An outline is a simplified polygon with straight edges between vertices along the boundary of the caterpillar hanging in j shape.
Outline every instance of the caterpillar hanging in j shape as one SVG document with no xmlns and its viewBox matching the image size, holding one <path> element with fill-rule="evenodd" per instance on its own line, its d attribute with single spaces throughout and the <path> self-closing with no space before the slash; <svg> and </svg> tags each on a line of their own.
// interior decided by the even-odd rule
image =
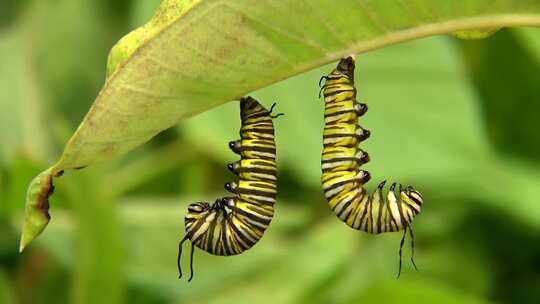
<svg viewBox="0 0 540 304">
<path fill-rule="evenodd" d="M 190 267 L 191 271 L 189 282 L 193 277 L 193 260 L 194 246 L 213 255 L 224 256 L 237 255 L 254 246 L 261 238 L 273 218 L 277 191 L 276 149 L 274 138 L 274 128 L 272 119 L 284 114 L 271 115 L 275 104 L 268 110 L 252 97 L 245 97 L 240 99 L 240 113 L 241 119 L 240 140 L 230 142 L 229 147 L 235 153 L 240 155 L 241 160 L 227 165 L 228 169 L 239 177 L 239 181 L 225 183 L 225 189 L 235 196 L 219 198 L 212 204 L 202 202 L 190 204 L 185 219 L 185 237 L 179 242 L 178 263 L 179 278 L 182 277 L 181 265 L 182 245 L 188 239 L 191 243 Z"/>
<path fill-rule="evenodd" d="M 401 272 L 402 260 L 402 249 L 407 231 L 410 232 L 412 252 L 411 261 L 414 267 L 417 268 L 414 262 L 414 237 L 411 225 L 415 216 L 420 213 L 423 202 L 422 195 L 411 186 L 402 187 L 393 183 L 387 193 L 383 196 L 383 190 L 386 180 L 380 183 L 375 191 L 370 196 L 364 186 L 370 179 L 370 173 L 359 168 L 370 160 L 368 153 L 357 146 L 370 136 L 370 132 L 358 125 L 358 118 L 364 115 L 367 110 L 367 104 L 357 103 L 354 79 L 355 59 L 351 56 L 340 60 L 336 68 L 329 74 L 321 78 L 319 83 L 325 102 L 322 160 L 321 158 L 322 174 L 321 181 L 325 195 L 329 205 L 338 218 L 352 228 L 374 234 L 403 231 L 399 252 L 399 267 L 398 278 Z"/>
</svg>

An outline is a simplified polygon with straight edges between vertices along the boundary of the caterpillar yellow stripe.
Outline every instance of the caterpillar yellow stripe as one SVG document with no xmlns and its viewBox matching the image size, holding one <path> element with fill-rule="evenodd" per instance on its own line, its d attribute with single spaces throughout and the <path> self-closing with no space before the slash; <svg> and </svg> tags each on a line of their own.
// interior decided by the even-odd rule
<svg viewBox="0 0 540 304">
<path fill-rule="evenodd" d="M 224 188 L 235 195 L 228 197 L 219 198 L 212 204 L 202 202 L 190 204 L 185 219 L 185 237 L 179 242 L 178 264 L 179 278 L 183 277 L 180 263 L 183 243 L 188 240 L 192 243 L 190 264 L 191 272 L 189 282 L 193 277 L 193 260 L 194 246 L 214 255 L 223 256 L 237 255 L 254 246 L 262 237 L 273 218 L 277 192 L 277 173 L 273 118 L 283 114 L 271 115 L 275 103 L 269 111 L 251 96 L 240 99 L 240 115 L 241 121 L 240 140 L 230 142 L 229 146 L 232 151 L 240 155 L 241 160 L 227 165 L 228 169 L 238 176 L 238 181 L 226 183 Z"/>
<path fill-rule="evenodd" d="M 321 90 L 324 97 L 325 108 L 324 115 L 323 147 L 321 163 L 322 171 L 321 183 L 329 206 L 339 219 L 352 228 L 374 234 L 402 231 L 404 232 L 399 251 L 400 256 L 398 278 L 401 271 L 401 254 L 405 236 L 408 229 L 411 236 L 412 246 L 414 250 L 414 237 L 411 225 L 415 216 L 420 213 L 423 202 L 422 195 L 411 186 L 404 187 L 395 183 L 391 185 L 388 192 L 383 191 L 385 181 L 381 182 L 373 193 L 369 194 L 364 186 L 370 179 L 370 173 L 359 168 L 370 160 L 368 153 L 359 148 L 359 144 L 370 136 L 370 132 L 358 125 L 358 119 L 367 112 L 367 104 L 357 103 L 354 81 L 355 62 L 353 57 L 347 57 L 340 60 L 336 68 L 329 74 L 321 78 L 319 85 L 324 81 Z M 412 255 L 411 260 L 415 267 L 414 260 Z"/>
</svg>

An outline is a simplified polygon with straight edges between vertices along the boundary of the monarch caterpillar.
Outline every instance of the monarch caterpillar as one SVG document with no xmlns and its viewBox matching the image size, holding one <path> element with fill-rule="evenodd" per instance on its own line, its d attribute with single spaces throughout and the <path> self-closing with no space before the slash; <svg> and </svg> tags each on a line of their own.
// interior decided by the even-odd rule
<svg viewBox="0 0 540 304">
<path fill-rule="evenodd" d="M 338 218 L 352 228 L 374 234 L 389 232 L 404 231 L 399 250 L 399 267 L 398 278 L 401 272 L 402 260 L 402 249 L 407 231 L 410 231 L 412 253 L 411 262 L 417 270 L 414 260 L 414 237 L 411 225 L 415 216 L 420 213 L 423 201 L 422 195 L 411 186 L 403 187 L 393 182 L 384 199 L 383 190 L 386 181 L 381 182 L 373 194 L 369 195 L 367 191 L 363 186 L 370 180 L 370 172 L 360 169 L 361 165 L 366 164 L 370 159 L 368 153 L 358 147 L 359 143 L 367 139 L 370 135 L 369 130 L 363 129 L 358 123 L 358 118 L 364 115 L 367 110 L 367 105 L 356 101 L 356 89 L 354 85 L 354 76 L 355 62 L 353 57 L 348 57 L 340 60 L 336 68 L 329 74 L 320 78 L 319 85 L 324 96 L 325 107 L 324 116 L 325 124 L 323 134 L 323 147 L 321 163 L 322 171 L 321 182 L 329 205 Z"/>
<path fill-rule="evenodd" d="M 230 149 L 242 158 L 238 161 L 227 165 L 228 169 L 239 177 L 238 182 L 229 182 L 224 185 L 225 189 L 236 195 L 229 197 L 218 198 L 212 205 L 206 202 L 190 204 L 185 219 L 185 237 L 180 241 L 177 262 L 180 279 L 182 276 L 181 264 L 182 246 L 187 239 L 191 242 L 190 274 L 189 282 L 193 277 L 193 260 L 194 246 L 211 254 L 221 256 L 237 255 L 252 247 L 259 241 L 273 218 L 277 189 L 276 151 L 274 139 L 274 128 L 272 119 L 284 114 L 271 115 L 275 102 L 269 111 L 251 97 L 245 97 L 240 99 L 240 112 L 241 120 L 240 139 L 229 143 Z"/>
</svg>

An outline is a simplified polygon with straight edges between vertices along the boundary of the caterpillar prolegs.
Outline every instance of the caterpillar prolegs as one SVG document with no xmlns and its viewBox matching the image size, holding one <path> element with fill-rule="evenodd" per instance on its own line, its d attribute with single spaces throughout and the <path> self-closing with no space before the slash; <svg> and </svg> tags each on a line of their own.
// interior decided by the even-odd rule
<svg viewBox="0 0 540 304">
<path fill-rule="evenodd" d="M 211 254 L 221 256 L 237 255 L 254 246 L 262 237 L 273 217 L 277 190 L 276 150 L 274 138 L 274 128 L 272 119 L 283 114 L 271 115 L 275 103 L 269 111 L 256 100 L 250 97 L 240 99 L 240 115 L 241 119 L 240 140 L 229 142 L 230 149 L 242 158 L 238 161 L 227 165 L 228 169 L 239 177 L 239 181 L 225 183 L 225 189 L 235 196 L 219 198 L 212 204 L 205 202 L 190 204 L 185 219 L 185 237 L 179 242 L 178 263 L 179 278 L 183 277 L 180 263 L 183 243 L 188 239 L 191 243 L 190 274 L 189 282 L 193 277 L 193 260 L 194 246 Z"/>
<path fill-rule="evenodd" d="M 321 163 L 322 169 L 322 176 L 321 180 L 325 195 L 329 205 L 338 218 L 352 228 L 374 234 L 403 231 L 399 252 L 399 267 L 398 278 L 401 272 L 402 258 L 402 249 L 407 231 L 410 232 L 412 252 L 411 261 L 416 269 L 414 261 L 414 237 L 411 225 L 415 216 L 420 213 L 423 201 L 422 195 L 411 186 L 402 187 L 393 182 L 385 196 L 383 190 L 386 181 L 380 182 L 374 193 L 370 195 L 363 186 L 370 180 L 370 173 L 359 168 L 370 160 L 368 153 L 359 148 L 359 144 L 370 136 L 370 132 L 358 125 L 358 118 L 364 115 L 367 111 L 367 105 L 356 101 L 356 89 L 354 85 L 354 76 L 355 62 L 353 56 L 342 59 L 331 73 L 322 77 L 319 83 L 324 97 L 325 107 L 324 116 L 323 147 Z"/>
</svg>

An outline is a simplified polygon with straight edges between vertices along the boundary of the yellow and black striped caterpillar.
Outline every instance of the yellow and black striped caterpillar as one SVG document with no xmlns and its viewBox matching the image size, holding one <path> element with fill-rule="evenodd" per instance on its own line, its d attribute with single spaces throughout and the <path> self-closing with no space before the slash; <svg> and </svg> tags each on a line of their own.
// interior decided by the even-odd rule
<svg viewBox="0 0 540 304">
<path fill-rule="evenodd" d="M 399 267 L 398 278 L 401 271 L 402 249 L 407 231 L 410 231 L 412 252 L 411 261 L 416 269 L 414 258 L 414 237 L 411 225 L 415 216 L 420 213 L 423 201 L 422 195 L 411 186 L 403 187 L 392 184 L 385 198 L 382 191 L 386 181 L 380 183 L 374 193 L 370 195 L 363 186 L 371 179 L 368 171 L 361 170 L 360 166 L 368 162 L 369 158 L 367 153 L 357 146 L 370 136 L 370 132 L 358 125 L 358 118 L 364 115 L 367 110 L 367 105 L 356 101 L 356 89 L 354 85 L 354 74 L 355 62 L 353 56 L 342 59 L 331 73 L 321 78 L 319 85 L 324 96 L 325 108 L 324 115 L 325 125 L 323 135 L 323 147 L 321 163 L 322 167 L 322 175 L 321 182 L 329 205 L 338 218 L 354 229 L 360 230 L 373 234 L 388 232 L 404 231 L 399 250 Z"/>
<path fill-rule="evenodd" d="M 227 165 L 228 169 L 239 177 L 238 182 L 230 182 L 225 184 L 225 189 L 236 195 L 229 197 L 219 198 L 211 205 L 205 201 L 188 205 L 188 212 L 185 218 L 185 226 L 186 234 L 179 244 L 178 262 L 179 278 L 182 277 L 181 265 L 182 245 L 187 240 L 192 241 L 190 265 L 191 273 L 189 281 L 193 278 L 193 255 L 195 246 L 211 254 L 221 256 L 237 255 L 252 247 L 259 241 L 273 218 L 277 189 L 276 149 L 274 138 L 274 128 L 272 119 L 282 114 L 272 115 L 274 103 L 269 111 L 251 97 L 245 97 L 240 99 L 240 113 L 241 119 L 240 140 L 229 142 L 230 149 L 241 157 L 240 161 Z"/>
</svg>

